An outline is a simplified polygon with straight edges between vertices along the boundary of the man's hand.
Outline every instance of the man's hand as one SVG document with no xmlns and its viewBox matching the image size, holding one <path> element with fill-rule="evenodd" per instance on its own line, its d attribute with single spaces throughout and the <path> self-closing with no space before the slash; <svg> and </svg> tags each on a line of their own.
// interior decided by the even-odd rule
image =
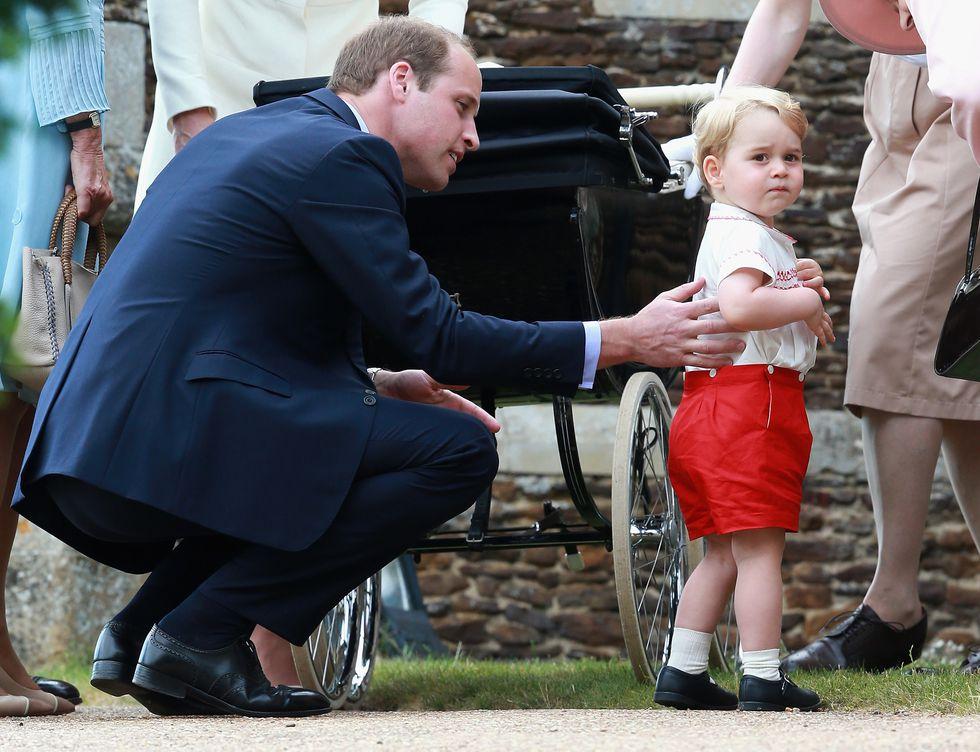
<svg viewBox="0 0 980 752">
<path fill-rule="evenodd" d="M 830 298 L 829 290 L 825 287 L 825 282 L 822 270 L 819 264 L 814 259 L 797 259 L 796 266 L 799 281 L 806 287 L 816 290 L 824 301 L 828 301 Z"/>
<path fill-rule="evenodd" d="M 104 161 L 101 128 L 88 128 L 71 133 L 72 147 L 70 153 L 70 164 L 72 185 L 66 187 L 66 192 L 72 186 L 77 195 L 78 218 L 94 226 L 101 222 L 106 211 L 114 199 Z"/>
<path fill-rule="evenodd" d="M 491 415 L 475 404 L 455 393 L 450 389 L 465 389 L 465 386 L 448 386 L 439 383 L 422 370 L 406 370 L 397 372 L 377 371 L 374 380 L 377 391 L 382 395 L 407 401 L 436 405 L 461 412 L 477 418 L 493 433 L 498 432 L 502 427 Z"/>
<path fill-rule="evenodd" d="M 737 331 L 722 319 L 699 320 L 699 317 L 719 311 L 717 299 L 711 298 L 695 302 L 684 302 L 704 287 L 705 279 L 699 279 L 663 293 L 633 317 L 600 321 L 602 344 L 598 367 L 602 368 L 628 361 L 636 361 L 656 367 L 693 366 L 703 368 L 717 368 L 732 364 L 731 354 L 741 353 L 745 344 L 739 339 L 707 340 L 698 339 L 701 335 L 730 333 Z"/>
<path fill-rule="evenodd" d="M 179 113 L 172 118 L 175 153 L 179 152 L 193 137 L 215 122 L 215 117 L 212 109 L 207 106 Z"/>
</svg>

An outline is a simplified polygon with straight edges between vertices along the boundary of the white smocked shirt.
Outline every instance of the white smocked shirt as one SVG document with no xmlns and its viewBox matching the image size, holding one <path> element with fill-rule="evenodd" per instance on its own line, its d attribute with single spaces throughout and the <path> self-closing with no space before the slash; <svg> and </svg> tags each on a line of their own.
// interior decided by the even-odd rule
<svg viewBox="0 0 980 752">
<path fill-rule="evenodd" d="M 694 296 L 694 300 L 717 296 L 721 282 L 735 271 L 745 268 L 760 270 L 766 277 L 765 284 L 776 289 L 789 289 L 802 286 L 797 276 L 793 238 L 767 225 L 755 215 L 738 207 L 716 202 L 711 207 L 706 228 L 697 257 L 694 276 L 706 278 L 705 288 Z M 815 363 L 817 339 L 802 321 L 773 329 L 720 335 L 702 335 L 703 339 L 723 339 L 735 337 L 745 341 L 745 350 L 734 358 L 734 365 L 762 364 L 792 369 L 805 375 Z M 723 318 L 719 312 L 702 318 Z M 688 366 L 687 370 L 706 370 Z"/>
</svg>

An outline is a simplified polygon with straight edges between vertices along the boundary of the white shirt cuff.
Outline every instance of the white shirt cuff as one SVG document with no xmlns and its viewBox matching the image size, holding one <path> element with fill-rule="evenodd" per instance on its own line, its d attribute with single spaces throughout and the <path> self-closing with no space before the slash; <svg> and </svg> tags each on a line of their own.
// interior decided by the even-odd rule
<svg viewBox="0 0 980 752">
<path fill-rule="evenodd" d="M 601 330 L 598 321 L 583 322 L 585 337 L 585 352 L 583 374 L 579 388 L 591 389 L 593 385 L 601 348 Z"/>
</svg>

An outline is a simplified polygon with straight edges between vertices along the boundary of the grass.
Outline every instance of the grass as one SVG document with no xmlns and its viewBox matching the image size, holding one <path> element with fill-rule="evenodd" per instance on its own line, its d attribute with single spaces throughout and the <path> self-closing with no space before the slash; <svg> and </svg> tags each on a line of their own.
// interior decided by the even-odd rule
<svg viewBox="0 0 980 752">
<path fill-rule="evenodd" d="M 366 702 L 367 710 L 441 710 L 543 708 L 654 708 L 652 687 L 638 684 L 628 663 L 621 661 L 539 661 L 499 662 L 443 659 L 422 661 L 392 659 L 379 661 Z M 800 675 L 797 682 L 818 692 L 830 710 L 969 714 L 980 713 L 980 676 L 965 676 L 949 666 L 935 667 L 935 673 L 904 674 L 899 670 L 878 674 L 824 671 Z M 715 676 L 718 683 L 735 692 L 738 678 L 730 673 Z"/>
<path fill-rule="evenodd" d="M 652 687 L 637 684 L 628 663 L 621 661 L 492 661 L 441 659 L 418 660 L 393 658 L 379 660 L 365 704 L 368 711 L 575 708 L 616 708 L 637 709 L 654 708 Z M 980 713 L 980 675 L 965 676 L 948 666 L 937 666 L 934 672 L 911 674 L 894 671 L 878 674 L 851 672 L 818 672 L 800 675 L 797 682 L 818 692 L 829 709 L 837 711 L 860 711 L 965 714 Z M 86 704 L 103 706 L 133 703 L 129 698 L 114 698 L 91 687 L 88 682 L 88 660 L 76 658 L 42 668 L 41 674 L 70 681 L 80 688 Z M 722 674 L 715 677 L 724 686 L 734 691 L 738 683 L 734 674 Z"/>
</svg>

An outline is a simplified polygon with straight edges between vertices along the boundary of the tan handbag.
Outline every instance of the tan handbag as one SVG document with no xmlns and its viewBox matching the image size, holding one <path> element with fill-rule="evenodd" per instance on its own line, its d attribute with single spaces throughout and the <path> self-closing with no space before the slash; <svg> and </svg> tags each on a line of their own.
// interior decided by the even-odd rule
<svg viewBox="0 0 980 752">
<path fill-rule="evenodd" d="M 21 308 L 3 364 L 3 372 L 33 391 L 39 392 L 58 359 L 65 341 L 81 310 L 99 273 L 108 261 L 108 247 L 104 228 L 101 223 L 91 228 L 83 265 L 71 261 L 77 230 L 77 197 L 72 190 L 63 199 L 55 216 L 47 249 L 24 248 L 22 260 L 23 275 Z M 57 243 L 60 228 L 60 248 Z"/>
</svg>

